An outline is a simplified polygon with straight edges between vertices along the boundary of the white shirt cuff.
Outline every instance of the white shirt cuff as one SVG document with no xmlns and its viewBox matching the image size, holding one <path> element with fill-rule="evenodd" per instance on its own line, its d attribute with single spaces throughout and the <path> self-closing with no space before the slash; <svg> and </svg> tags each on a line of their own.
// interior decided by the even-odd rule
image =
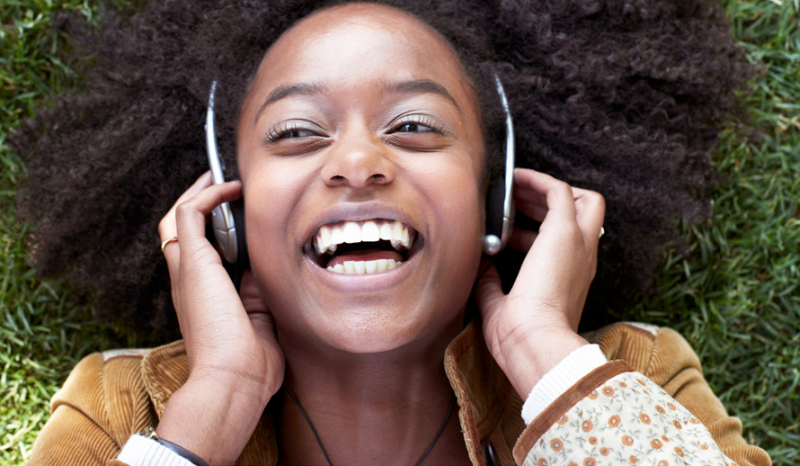
<svg viewBox="0 0 800 466">
<path fill-rule="evenodd" d="M 544 376 L 533 388 L 522 408 L 522 418 L 527 426 L 552 403 L 582 378 L 597 368 L 607 363 L 607 359 L 597 344 L 589 344 L 576 349 L 548 372 Z"/>
<path fill-rule="evenodd" d="M 132 466 L 194 466 L 194 464 L 185 458 L 155 441 L 140 435 L 132 435 L 124 446 L 117 458 L 120 461 Z"/>
</svg>

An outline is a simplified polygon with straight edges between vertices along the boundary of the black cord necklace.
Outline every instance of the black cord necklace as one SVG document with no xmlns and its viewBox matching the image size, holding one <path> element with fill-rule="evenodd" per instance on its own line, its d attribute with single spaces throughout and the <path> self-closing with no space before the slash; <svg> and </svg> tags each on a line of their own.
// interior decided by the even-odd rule
<svg viewBox="0 0 800 466">
<path fill-rule="evenodd" d="M 310 418 L 293 393 L 286 385 L 286 392 L 295 403 L 300 410 L 305 420 L 311 429 L 316 441 L 325 457 L 326 460 L 329 466 L 334 466 L 328 454 L 324 447 L 316 430 Z M 452 413 L 456 400 L 456 395 L 454 394 L 450 403 L 446 418 L 433 440 L 415 465 L 420 466 L 432 449 L 444 431 Z"/>
</svg>

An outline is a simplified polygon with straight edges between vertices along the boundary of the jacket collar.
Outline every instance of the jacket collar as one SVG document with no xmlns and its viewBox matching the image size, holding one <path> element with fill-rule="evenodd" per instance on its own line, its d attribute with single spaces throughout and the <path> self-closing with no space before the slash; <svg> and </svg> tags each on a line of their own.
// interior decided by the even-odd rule
<svg viewBox="0 0 800 466">
<path fill-rule="evenodd" d="M 513 463 L 511 452 L 514 442 L 525 427 L 520 415 L 522 402 L 486 347 L 479 323 L 473 320 L 464 329 L 447 347 L 444 359 L 445 371 L 458 400 L 459 408 L 459 418 L 467 449 L 474 465 L 486 464 L 487 453 L 495 464 Z M 162 416 L 167 402 L 171 395 L 185 383 L 189 374 L 184 342 L 180 340 L 151 350 L 142 361 L 142 377 L 158 418 Z M 261 420 L 239 459 L 240 464 L 275 464 L 278 458 L 277 443 L 271 419 L 266 414 Z"/>
</svg>

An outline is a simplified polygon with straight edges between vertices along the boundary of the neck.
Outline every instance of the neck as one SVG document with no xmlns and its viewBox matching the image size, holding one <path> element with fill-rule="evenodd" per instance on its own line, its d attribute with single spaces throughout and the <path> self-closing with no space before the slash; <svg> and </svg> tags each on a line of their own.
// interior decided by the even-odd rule
<svg viewBox="0 0 800 466">
<path fill-rule="evenodd" d="M 334 464 L 415 464 L 431 444 L 445 421 L 453 394 L 444 370 L 443 358 L 447 345 L 461 330 L 462 319 L 458 319 L 444 331 L 428 341 L 414 343 L 388 352 L 373 354 L 354 354 L 330 349 L 323 351 L 308 345 L 284 345 L 287 365 L 285 382 L 292 390 L 316 429 L 323 447 Z M 326 459 L 299 407 L 285 395 L 280 414 L 280 433 L 281 462 L 287 464 L 327 464 Z M 425 459 L 425 464 L 464 464 L 469 462 L 459 424 L 456 405 L 443 432 Z"/>
</svg>

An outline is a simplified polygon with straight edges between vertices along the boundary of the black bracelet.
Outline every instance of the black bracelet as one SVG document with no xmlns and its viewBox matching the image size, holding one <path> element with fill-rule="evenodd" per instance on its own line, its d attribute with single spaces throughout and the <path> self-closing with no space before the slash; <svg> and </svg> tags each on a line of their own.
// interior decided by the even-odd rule
<svg viewBox="0 0 800 466">
<path fill-rule="evenodd" d="M 174 443 L 159 438 L 155 440 L 158 442 L 158 443 L 171 450 L 180 456 L 186 459 L 194 464 L 198 466 L 209 466 L 209 463 L 205 461 L 201 458 L 193 453 Z"/>
<path fill-rule="evenodd" d="M 157 435 L 155 431 L 152 427 L 147 427 L 142 434 L 146 438 L 154 440 L 163 446 L 169 449 L 197 466 L 210 466 L 210 464 L 195 454 L 176 444 L 160 438 Z"/>
</svg>

